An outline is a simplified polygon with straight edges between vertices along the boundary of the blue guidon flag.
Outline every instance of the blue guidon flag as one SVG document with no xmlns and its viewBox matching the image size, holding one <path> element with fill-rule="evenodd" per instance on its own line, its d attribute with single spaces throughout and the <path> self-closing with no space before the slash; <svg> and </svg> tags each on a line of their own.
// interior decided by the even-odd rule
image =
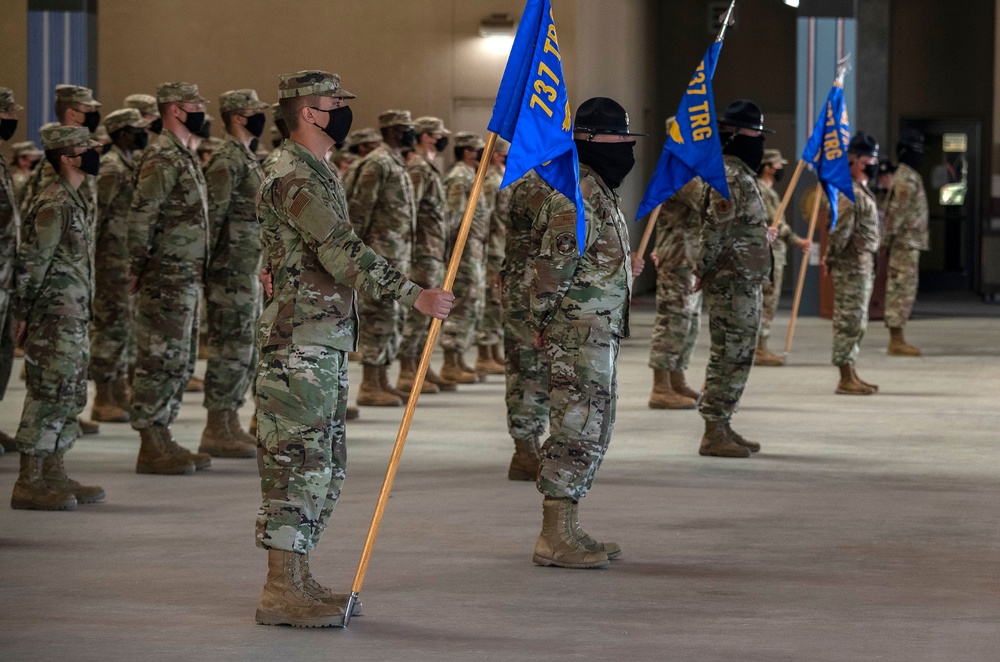
<svg viewBox="0 0 1000 662">
<path fill-rule="evenodd" d="M 648 185 L 637 213 L 637 219 L 643 217 L 669 198 L 695 177 L 700 177 L 728 200 L 729 194 L 717 125 L 712 80 L 723 41 L 719 40 L 711 45 L 696 70 L 686 90 L 664 146 L 654 174 Z"/>
<path fill-rule="evenodd" d="M 488 129 L 511 143 L 507 159 L 505 175 L 501 187 L 507 186 L 533 169 L 551 186 L 575 203 L 577 211 L 577 243 L 582 254 L 585 245 L 586 227 L 583 202 L 579 184 L 579 161 L 573 137 L 573 125 L 555 24 L 549 0 L 527 0 L 501 83 Z"/>
<path fill-rule="evenodd" d="M 845 105 L 843 84 L 838 80 L 833 86 L 802 155 L 802 160 L 813 168 L 828 197 L 831 208 L 831 229 L 835 227 L 838 217 L 837 191 L 841 191 L 850 201 L 855 202 L 847 153 L 851 138 L 851 134 L 847 109 Z"/>
</svg>

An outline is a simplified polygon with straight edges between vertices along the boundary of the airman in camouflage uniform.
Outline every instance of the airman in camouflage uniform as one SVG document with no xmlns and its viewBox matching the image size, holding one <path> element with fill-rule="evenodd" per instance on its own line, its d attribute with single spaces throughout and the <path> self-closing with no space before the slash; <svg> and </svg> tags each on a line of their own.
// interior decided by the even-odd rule
<svg viewBox="0 0 1000 662">
<path fill-rule="evenodd" d="M 308 558 L 328 525 L 344 481 L 346 466 L 344 428 L 348 381 L 346 352 L 356 347 L 358 318 L 355 306 L 355 288 L 373 298 L 391 298 L 440 318 L 446 315 L 453 295 L 439 290 L 422 290 L 365 244 L 353 230 L 343 189 L 324 159 L 333 144 L 345 139 L 351 117 L 344 101 L 354 97 L 339 86 L 339 76 L 318 70 L 280 76 L 280 102 L 291 134 L 259 192 L 258 211 L 264 260 L 273 274 L 273 289 L 260 321 L 258 336 L 260 356 L 256 393 L 258 408 L 258 463 L 261 479 L 262 501 L 256 524 L 256 544 L 268 550 L 268 576 L 255 616 L 259 623 L 319 627 L 343 624 L 347 596 L 322 587 L 309 573 Z"/>
<path fill-rule="evenodd" d="M 772 353 L 767 346 L 767 340 L 770 334 L 770 328 L 776 313 L 781 294 L 784 270 L 787 263 L 787 248 L 797 248 L 806 253 L 811 249 L 811 242 L 796 235 L 783 216 L 779 222 L 776 240 L 771 245 L 773 268 L 771 280 L 763 286 L 763 305 L 761 325 L 754 362 L 757 366 L 782 366 L 785 362 L 785 358 Z M 758 184 L 768 217 L 772 223 L 781 203 L 781 198 L 774 189 L 774 185 L 782 178 L 787 160 L 783 158 L 779 150 L 766 148 L 758 175 Z"/>
<path fill-rule="evenodd" d="M 19 337 L 25 339 L 27 375 L 27 393 L 16 439 L 21 456 L 20 470 L 11 499 L 12 509 L 60 510 L 74 508 L 77 503 L 93 503 L 105 499 L 102 487 L 81 485 L 66 475 L 63 458 L 80 434 L 77 418 L 87 399 L 88 330 L 93 292 L 93 225 L 89 209 L 79 191 L 86 172 L 93 174 L 99 165 L 98 146 L 86 128 L 55 125 L 40 132 L 49 164 L 55 163 L 57 179 L 36 197 L 24 219 L 23 238 L 17 263 L 14 311 Z"/>
<path fill-rule="evenodd" d="M 131 290 L 136 294 L 136 365 L 132 389 L 131 426 L 139 431 L 142 441 L 136 467 L 137 473 L 183 474 L 212 466 L 208 454 L 190 452 L 176 444 L 169 429 L 179 411 L 182 395 L 191 376 L 197 351 L 197 309 L 204 275 L 207 246 L 207 212 L 206 185 L 197 157 L 188 146 L 192 133 L 202 125 L 206 100 L 199 94 L 196 85 L 180 82 L 161 84 L 156 93 L 164 123 L 164 132 L 145 150 L 128 218 Z"/>
<path fill-rule="evenodd" d="M 416 221 L 416 203 L 413 186 L 400 150 L 416 141 L 410 111 L 388 110 L 378 118 L 384 142 L 361 160 L 347 193 L 350 218 L 360 238 L 401 273 L 409 273 L 413 249 L 414 228 Z M 388 368 L 397 357 L 406 314 L 404 309 L 393 299 L 373 299 L 363 296 L 359 299 L 360 327 L 360 347 L 364 373 L 356 401 L 361 406 L 400 406 L 403 400 L 388 381 Z"/>
<path fill-rule="evenodd" d="M 861 380 L 854 367 L 867 325 L 869 304 L 874 285 L 874 269 L 875 255 L 879 247 L 879 229 L 877 203 L 867 187 L 868 178 L 876 173 L 878 158 L 878 144 L 870 135 L 859 131 L 851 141 L 848 154 L 853 182 L 854 204 L 844 196 L 840 196 L 837 225 L 831 229 L 823 262 L 833 279 L 834 293 L 832 363 L 840 369 L 840 379 L 835 393 L 853 395 L 869 395 L 877 392 L 878 386 Z"/>
<path fill-rule="evenodd" d="M 441 175 L 434 163 L 436 157 L 447 145 L 451 133 L 440 118 L 433 117 L 420 117 L 413 122 L 417 140 L 414 160 L 406 168 L 413 184 L 417 207 L 410 280 L 423 287 L 440 287 L 444 280 L 446 251 L 449 229 L 447 204 Z M 397 389 L 406 392 L 411 392 L 420 357 L 428 337 L 430 318 L 413 309 L 407 313 L 399 352 L 400 372 Z M 440 376 L 429 367 L 421 393 L 435 393 L 442 390 L 455 391 L 457 384 Z"/>
<path fill-rule="evenodd" d="M 539 249 L 529 266 L 531 306 L 530 323 L 547 355 L 550 371 L 550 435 L 544 445 L 536 486 L 544 496 L 542 530 L 535 544 L 533 562 L 540 565 L 579 568 L 605 567 L 622 553 L 618 543 L 596 541 L 579 528 L 577 504 L 587 494 L 608 447 L 614 427 L 617 395 L 617 361 L 620 339 L 629 336 L 629 307 L 634 274 L 641 270 L 641 261 L 631 257 L 628 229 L 616 190 L 634 165 L 633 147 L 635 142 L 629 130 L 627 113 L 617 102 L 603 97 L 585 101 L 577 111 L 574 134 L 580 161 L 580 183 L 587 229 L 580 255 L 577 233 L 577 210 L 573 202 L 558 192 L 550 195 L 539 212 L 531 235 Z"/>
<path fill-rule="evenodd" d="M 888 273 L 884 319 L 890 333 L 888 354 L 899 356 L 920 356 L 921 350 L 905 341 L 903 329 L 911 314 L 917 291 L 920 252 L 929 250 L 928 205 L 924 184 L 919 171 L 923 159 L 924 135 L 909 128 L 901 134 L 897 146 L 897 153 L 900 163 L 895 173 L 889 195 L 885 217 L 885 233 L 881 242 L 888 252 Z"/>
<path fill-rule="evenodd" d="M 0 152 L 0 400 L 2 400 L 12 371 L 14 354 L 11 299 L 14 283 L 14 270 L 17 257 L 18 234 L 20 222 L 16 196 L 5 157 Z M 5 87 L 0 87 L 0 145 L 8 139 L 17 131 L 18 113 L 24 108 L 16 103 L 12 91 Z M 0 430 L 0 455 L 5 450 L 16 451 L 14 438 Z"/>
<path fill-rule="evenodd" d="M 485 181 L 483 191 L 491 207 L 489 232 L 486 247 L 484 313 L 477 332 L 478 357 L 475 368 L 479 375 L 497 374 L 505 375 L 504 360 L 500 350 L 503 332 L 501 291 L 498 279 L 504 260 L 506 217 L 509 207 L 510 188 L 501 189 L 509 145 L 508 141 L 497 139 Z"/>
<path fill-rule="evenodd" d="M 262 168 L 265 176 L 280 155 L 280 147 L 283 141 L 288 138 L 288 128 L 281 114 L 280 105 L 276 103 L 271 105 L 273 126 L 271 127 L 270 134 L 273 149 L 265 159 L 262 164 Z"/>
<path fill-rule="evenodd" d="M 137 109 L 142 116 L 148 123 L 147 130 L 154 135 L 159 135 L 162 131 L 162 118 L 158 108 L 156 97 L 146 94 L 132 94 L 124 98 L 124 107 Z"/>
<path fill-rule="evenodd" d="M 535 335 L 528 323 L 530 316 L 530 283 L 526 280 L 527 265 L 537 257 L 538 245 L 532 241 L 533 225 L 543 204 L 554 190 L 532 170 L 510 186 L 509 208 L 505 218 L 505 257 L 501 273 L 506 384 L 505 397 L 509 433 L 514 441 L 515 449 L 508 471 L 508 479 L 534 481 L 537 477 L 540 460 L 540 440 L 548 425 L 548 364 L 544 350 L 535 346 Z M 546 229 L 538 225 L 537 232 L 542 236 Z"/>
<path fill-rule="evenodd" d="M 728 201 L 713 189 L 706 192 L 703 213 L 701 250 L 695 272 L 703 291 L 709 318 L 711 345 L 704 395 L 698 407 L 706 425 L 699 450 L 700 455 L 727 457 L 747 457 L 760 449 L 760 444 L 745 439 L 729 426 L 732 416 L 736 413 L 752 367 L 759 329 L 762 303 L 762 286 L 771 276 L 771 253 L 769 245 L 767 212 L 757 183 L 756 172 L 763 154 L 763 116 L 759 107 L 746 99 L 729 104 L 719 121 L 727 182 L 731 197 Z"/>
<path fill-rule="evenodd" d="M 90 376 L 95 382 L 97 391 L 92 410 L 93 420 L 124 423 L 129 420 L 130 392 L 127 378 L 134 360 L 134 307 L 129 292 L 128 214 L 131 206 L 135 180 L 135 152 L 144 149 L 148 143 L 147 122 L 137 109 L 129 108 L 111 112 L 104 121 L 114 142 L 111 150 L 103 156 L 97 184 L 98 192 L 97 218 L 95 242 L 95 284 L 91 346 Z"/>
<path fill-rule="evenodd" d="M 208 355 L 204 404 L 209 414 L 199 450 L 217 457 L 256 457 L 256 439 L 243 430 L 236 411 L 243 405 L 256 368 L 255 331 L 261 308 L 261 296 L 258 276 L 261 266 L 261 250 L 256 211 L 256 197 L 264 177 L 261 166 L 250 146 L 262 135 L 266 118 L 263 112 L 270 106 L 260 101 L 255 90 L 242 89 L 225 92 L 220 98 L 220 111 L 228 132 L 205 170 L 208 196 L 208 259 L 205 296 L 208 327 L 207 340 Z"/>
<path fill-rule="evenodd" d="M 345 142 L 345 149 L 360 158 L 350 165 L 343 178 L 344 187 L 346 191 L 352 190 L 361 160 L 383 143 L 381 132 L 375 128 L 368 127 L 351 132 Z"/>
<path fill-rule="evenodd" d="M 25 188 L 32 174 L 43 154 L 33 141 L 22 141 L 11 145 L 12 151 L 12 161 L 10 165 L 10 175 L 15 198 L 19 207 L 23 199 Z"/>
<path fill-rule="evenodd" d="M 455 308 L 442 330 L 441 344 L 445 355 L 444 365 L 440 373 L 443 378 L 459 383 L 472 383 L 481 377 L 465 363 L 464 354 L 471 344 L 483 313 L 485 289 L 486 244 L 490 225 L 490 206 L 484 195 L 479 196 L 454 285 L 458 297 Z M 449 213 L 449 245 L 453 245 L 473 186 L 477 168 L 485 143 L 478 135 L 467 132 L 460 132 L 455 135 L 454 147 L 456 162 L 447 174 L 444 183 Z"/>
</svg>

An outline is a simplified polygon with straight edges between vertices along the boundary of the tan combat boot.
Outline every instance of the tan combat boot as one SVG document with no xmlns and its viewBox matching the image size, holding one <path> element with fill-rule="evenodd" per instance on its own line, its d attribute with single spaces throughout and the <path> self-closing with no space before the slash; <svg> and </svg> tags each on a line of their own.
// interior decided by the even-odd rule
<svg viewBox="0 0 1000 662">
<path fill-rule="evenodd" d="M 697 404 L 702 396 L 702 392 L 695 390 L 688 385 L 683 371 L 679 370 L 669 371 L 670 383 L 674 391 L 679 394 L 693 399 Z"/>
<path fill-rule="evenodd" d="M 188 474 L 193 474 L 196 470 L 194 463 L 186 458 L 169 452 L 163 440 L 170 437 L 170 432 L 166 427 L 154 426 L 139 430 L 141 443 L 136 465 L 136 473 L 143 474 L 173 475 Z"/>
<path fill-rule="evenodd" d="M 759 336 L 756 350 L 754 358 L 754 366 L 772 366 L 776 367 L 785 365 L 785 359 L 771 352 L 767 346 L 767 340 L 764 336 Z"/>
<path fill-rule="evenodd" d="M 42 464 L 42 476 L 45 483 L 49 488 L 62 493 L 74 496 L 78 504 L 91 504 L 103 501 L 106 495 L 104 489 L 99 486 L 86 486 L 68 477 L 65 470 L 63 454 L 53 453 L 44 457 Z"/>
<path fill-rule="evenodd" d="M 607 567 L 610 563 L 607 554 L 602 551 L 592 551 L 583 546 L 576 538 L 573 532 L 572 512 L 573 503 L 571 499 L 546 497 L 543 502 L 543 523 L 541 532 L 535 544 L 532 561 L 538 565 L 582 569 Z"/>
<path fill-rule="evenodd" d="M 478 345 L 478 355 L 475 367 L 475 372 L 480 375 L 505 375 L 505 370 L 503 364 L 496 362 L 492 356 L 490 346 L 486 345 Z"/>
<path fill-rule="evenodd" d="M 131 399 L 132 395 L 128 380 L 124 378 L 118 378 L 112 382 L 112 398 L 117 406 L 127 411 L 131 408 Z"/>
<path fill-rule="evenodd" d="M 851 373 L 854 379 L 872 390 L 877 393 L 879 389 L 878 385 L 866 382 L 866 381 L 860 378 L 856 370 L 855 366 L 851 363 L 850 370 L 851 368 Z"/>
<path fill-rule="evenodd" d="M 364 364 L 362 382 L 358 391 L 357 404 L 361 406 L 368 406 L 397 407 L 402 405 L 402 400 L 393 393 L 383 390 L 380 370 L 384 369 L 379 366 Z"/>
<path fill-rule="evenodd" d="M 354 420 L 360 418 L 360 408 L 353 406 L 348 406 L 346 409 L 345 420 Z"/>
<path fill-rule="evenodd" d="M 166 451 L 187 460 L 193 464 L 197 470 L 202 470 L 210 468 L 212 464 L 211 456 L 206 453 L 200 452 L 192 452 L 181 446 L 172 435 L 171 429 L 167 426 L 162 434 L 162 441 Z"/>
<path fill-rule="evenodd" d="M 720 421 L 706 421 L 705 428 L 699 450 L 699 455 L 706 456 L 738 458 L 750 457 L 751 453 L 750 449 L 735 442 L 727 433 L 727 423 Z"/>
<path fill-rule="evenodd" d="M 465 360 L 465 356 L 463 352 L 458 352 L 458 363 L 460 368 L 466 373 L 470 373 L 475 375 L 475 381 L 482 383 L 486 383 L 488 375 L 484 372 L 479 372 L 475 369 L 467 364 Z"/>
<path fill-rule="evenodd" d="M 73 494 L 61 492 L 53 489 L 46 484 L 42 476 L 43 457 L 21 454 L 19 475 L 14 484 L 11 500 L 11 509 L 48 510 L 73 510 L 78 502 Z"/>
<path fill-rule="evenodd" d="M 696 401 L 675 391 L 671 383 L 669 372 L 663 369 L 654 369 L 654 382 L 648 405 L 652 409 L 695 409 Z"/>
<path fill-rule="evenodd" d="M 445 379 L 435 372 L 432 367 L 428 366 L 426 377 L 426 381 L 433 384 L 441 391 L 456 391 L 458 386 L 456 382 Z"/>
<path fill-rule="evenodd" d="M 874 389 L 860 381 L 855 375 L 852 365 L 849 364 L 839 365 L 840 377 L 835 393 L 837 394 L 856 395 L 870 395 L 876 392 Z"/>
<path fill-rule="evenodd" d="M 185 392 L 190 393 L 200 393 L 204 391 L 204 380 L 198 377 L 192 376 L 189 380 L 185 387 Z"/>
<path fill-rule="evenodd" d="M 399 357 L 400 368 L 400 372 L 396 387 L 397 391 L 401 391 L 407 394 L 407 397 L 411 393 L 415 379 L 418 366 L 415 358 Z M 429 379 L 429 370 L 420 390 L 422 395 L 439 393 L 440 389 Z"/>
<path fill-rule="evenodd" d="M 130 421 L 129 412 L 118 404 L 114 397 L 112 380 L 103 382 L 96 382 L 96 393 L 94 402 L 92 408 L 92 419 L 96 421 L 122 423 Z"/>
<path fill-rule="evenodd" d="M 919 356 L 922 354 L 920 349 L 907 343 L 904 337 L 903 328 L 890 328 L 890 339 L 887 350 L 887 354 L 895 356 Z"/>
<path fill-rule="evenodd" d="M 250 423 L 247 430 L 248 434 L 256 440 L 256 436 L 258 427 L 257 413 L 255 409 L 255 411 L 251 418 Z"/>
<path fill-rule="evenodd" d="M 508 471 L 508 479 L 515 481 L 536 481 L 541 459 L 540 451 L 536 439 L 514 439 L 515 451 L 512 457 Z"/>
<path fill-rule="evenodd" d="M 573 534 L 580 544 L 591 551 L 604 552 L 610 561 L 619 558 L 622 554 L 622 549 L 619 543 L 609 541 L 599 542 L 587 534 L 582 528 L 579 522 L 579 502 L 572 501 L 571 523 Z"/>
<path fill-rule="evenodd" d="M 444 364 L 440 372 L 440 376 L 445 379 L 457 384 L 470 384 L 476 382 L 478 378 L 474 371 L 468 371 L 463 368 L 464 364 L 464 360 L 458 350 L 448 349 L 444 349 Z"/>
<path fill-rule="evenodd" d="M 501 343 L 497 343 L 489 346 L 492 360 L 501 366 L 505 367 L 505 359 L 501 352 Z"/>
<path fill-rule="evenodd" d="M 268 625 L 287 625 L 295 627 L 334 627 L 343 626 L 345 611 L 340 606 L 324 603 L 310 595 L 303 587 L 299 555 L 289 551 L 268 549 L 268 575 L 256 611 L 255 618 L 258 623 Z"/>
<path fill-rule="evenodd" d="M 255 430 L 249 432 L 243 429 L 239 418 L 239 414 L 236 409 L 227 410 L 227 424 L 234 437 L 256 448 L 256 439 Z M 251 421 L 254 422 L 256 418 L 252 418 Z"/>
<path fill-rule="evenodd" d="M 727 422 L 725 425 L 725 430 L 731 440 L 735 443 L 748 449 L 753 453 L 759 452 L 761 449 L 761 444 L 755 441 L 748 440 L 731 428 L 730 424 Z"/>
<path fill-rule="evenodd" d="M 17 443 L 15 438 L 0 430 L 0 446 L 7 452 L 17 452 Z"/>
<path fill-rule="evenodd" d="M 201 436 L 198 452 L 207 454 L 212 457 L 229 458 L 249 458 L 256 457 L 256 444 L 251 444 L 235 434 L 231 427 L 231 414 L 236 414 L 230 410 L 209 411 L 207 417 L 207 424 Z"/>
<path fill-rule="evenodd" d="M 82 435 L 89 435 L 98 434 L 100 431 L 100 427 L 98 423 L 92 420 L 81 418 L 83 417 L 78 417 L 77 421 Z"/>
<path fill-rule="evenodd" d="M 309 554 L 298 555 L 300 575 L 303 587 L 306 593 L 323 603 L 337 606 L 346 612 L 346 608 L 350 594 L 335 593 L 330 589 L 320 584 L 311 574 L 309 563 Z M 362 615 L 362 604 L 360 600 L 356 600 L 351 613 L 351 617 Z"/>
</svg>

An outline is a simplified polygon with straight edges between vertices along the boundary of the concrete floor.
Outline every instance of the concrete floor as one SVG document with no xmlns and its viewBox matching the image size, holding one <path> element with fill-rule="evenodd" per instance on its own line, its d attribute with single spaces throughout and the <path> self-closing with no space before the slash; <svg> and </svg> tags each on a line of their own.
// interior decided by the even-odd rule
<svg viewBox="0 0 1000 662">
<path fill-rule="evenodd" d="M 873 322 L 859 364 L 860 375 L 881 385 L 881 394 L 863 398 L 832 395 L 837 373 L 829 364 L 830 322 L 804 318 L 788 368 L 755 369 L 735 427 L 765 446 L 752 460 L 701 459 L 696 452 L 702 422 L 695 412 L 650 411 L 646 406 L 651 374 L 645 365 L 652 317 L 648 306 L 635 309 L 634 336 L 623 345 L 618 423 L 610 452 L 580 513 L 588 531 L 621 542 L 626 554 L 604 571 L 537 568 L 529 559 L 540 524 L 540 498 L 532 485 L 504 479 L 511 447 L 505 435 L 501 380 L 422 399 L 362 593 L 366 613 L 345 630 L 301 630 L 256 625 L 252 617 L 265 572 L 264 554 L 253 545 L 253 521 L 260 498 L 254 461 L 217 459 L 212 470 L 185 477 L 152 477 L 133 474 L 138 437 L 125 425 L 105 425 L 101 435 L 82 439 L 67 458 L 71 475 L 106 487 L 108 501 L 62 513 L 15 512 L 0 504 L 0 660 L 502 660 L 549 659 L 831 661 L 854 660 L 1000 660 L 1000 473 L 997 468 L 997 431 L 1000 427 L 1000 319 L 923 319 L 912 323 L 909 336 L 926 351 L 919 359 L 887 358 L 885 327 Z M 349 590 L 402 409 L 367 410 L 349 426 L 350 472 L 341 504 L 312 562 L 315 574 L 337 590 Z M 175 431 L 180 442 L 196 447 L 205 416 L 197 395 L 184 406 Z M 20 413 L 24 383 L 15 380 L 0 407 L 0 427 L 13 431 Z M 16 474 L 16 457 L 0 457 L 0 495 L 9 494 Z M 707 356 L 704 326 L 691 379 L 699 382 Z M 787 319 L 779 319 L 776 333 L 783 339 Z"/>
</svg>

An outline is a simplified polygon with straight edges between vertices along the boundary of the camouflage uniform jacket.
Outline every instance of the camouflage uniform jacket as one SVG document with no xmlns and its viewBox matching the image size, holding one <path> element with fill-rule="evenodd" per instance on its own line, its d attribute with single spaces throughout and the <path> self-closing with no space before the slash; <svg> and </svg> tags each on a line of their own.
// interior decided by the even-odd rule
<svg viewBox="0 0 1000 662">
<path fill-rule="evenodd" d="M 381 145 L 362 159 L 352 186 L 348 191 L 349 210 L 351 223 L 355 226 L 357 234 L 376 252 L 395 266 L 405 267 L 412 260 L 412 246 L 416 216 L 416 205 L 412 181 L 407 174 L 405 160 L 385 145 Z"/>
<path fill-rule="evenodd" d="M 258 343 L 260 347 L 294 344 L 323 346 L 352 352 L 357 346 L 357 315 L 354 289 L 359 289 L 375 299 L 395 298 L 409 309 L 422 290 L 389 264 L 356 235 L 350 222 L 343 187 L 327 165 L 297 143 L 285 140 L 280 156 L 267 176 L 258 195 L 257 210 L 264 261 L 272 269 L 273 291 L 260 320 Z"/>
<path fill-rule="evenodd" d="M 796 247 L 801 238 L 797 236 L 787 222 L 783 214 L 779 222 L 777 239 L 770 245 L 775 266 L 784 266 L 787 262 L 787 249 Z M 758 179 L 759 189 L 767 211 L 768 225 L 772 222 L 781 204 L 781 199 L 772 186 Z"/>
<path fill-rule="evenodd" d="M 553 192 L 553 188 L 532 170 L 509 187 L 510 195 L 508 212 L 506 216 L 506 241 L 504 262 L 502 270 L 503 296 L 505 317 L 508 323 L 514 320 L 527 320 L 530 308 L 530 283 L 526 281 L 527 266 L 535 257 L 538 246 L 532 241 L 532 231 L 533 223 L 546 200 Z"/>
<path fill-rule="evenodd" d="M 262 172 L 265 178 L 279 157 L 281 148 L 280 146 L 269 153 L 262 163 Z"/>
<path fill-rule="evenodd" d="M 852 183 L 856 202 L 851 203 L 847 196 L 839 195 L 837 225 L 831 230 L 827 245 L 825 260 L 828 266 L 845 265 L 853 264 L 857 261 L 856 256 L 862 253 L 873 253 L 878 250 L 880 241 L 877 204 L 873 195 L 867 188 L 856 181 Z"/>
<path fill-rule="evenodd" d="M 90 320 L 93 291 L 93 227 L 87 206 L 79 190 L 74 190 L 64 179 L 60 178 L 40 194 L 24 219 L 23 234 L 17 265 L 14 315 L 19 320 L 38 319 L 41 315 L 50 314 L 85 320 Z"/>
<path fill-rule="evenodd" d="M 128 218 L 128 242 L 130 257 L 130 272 L 138 277 L 147 272 L 155 276 L 166 275 L 202 280 L 207 249 L 207 205 L 205 181 L 196 155 L 182 143 L 170 130 L 165 129 L 156 141 L 144 151 Z"/>
<path fill-rule="evenodd" d="M 701 242 L 701 251 L 695 273 L 703 281 L 719 276 L 733 276 L 762 284 L 770 280 L 772 267 L 771 251 L 767 238 L 768 218 L 755 173 L 740 159 L 726 154 L 724 158 L 726 174 L 731 198 L 728 202 L 716 191 L 709 188 L 704 197 Z"/>
<path fill-rule="evenodd" d="M 445 259 L 448 234 L 447 205 L 441 176 L 436 167 L 420 153 L 407 168 L 413 186 L 415 199 L 417 203 L 416 226 L 413 247 L 413 262 L 428 258 L 443 263 Z"/>
<path fill-rule="evenodd" d="M 14 267 L 17 255 L 17 240 L 19 220 L 19 215 L 12 183 L 8 168 L 8 163 L 4 156 L 0 153 L 0 326 L 2 326 L 9 303 L 9 299 L 13 284 Z"/>
<path fill-rule="evenodd" d="M 683 187 L 664 203 L 656 223 L 656 236 L 653 250 L 661 264 L 669 264 L 673 271 L 684 269 L 694 270 L 700 249 L 702 206 L 707 186 L 701 178 L 695 178 Z"/>
<path fill-rule="evenodd" d="M 531 280 L 531 310 L 530 325 L 537 331 L 543 331 L 551 324 L 588 327 L 609 332 L 619 337 L 627 337 L 629 333 L 629 306 L 632 286 L 629 234 L 617 193 L 586 166 L 580 165 L 580 185 L 585 207 L 587 229 L 582 257 L 578 248 L 576 233 L 577 213 L 574 203 L 558 192 L 551 194 L 544 203 L 533 226 L 532 237 L 539 249 L 529 267 Z"/>
<path fill-rule="evenodd" d="M 27 173 L 19 169 L 15 169 L 10 175 L 13 188 L 15 202 L 19 209 L 23 200 L 26 187 L 33 171 Z"/>
<path fill-rule="evenodd" d="M 21 216 L 26 216 L 36 197 L 49 186 L 59 178 L 55 170 L 44 157 L 30 175 L 21 192 L 20 203 Z M 88 212 L 92 212 L 92 219 L 97 202 L 97 192 L 96 177 L 87 175 L 79 189 L 81 197 L 88 206 Z"/>
<path fill-rule="evenodd" d="M 924 251 L 929 250 L 929 238 L 928 223 L 929 215 L 927 198 L 923 181 L 919 173 L 908 165 L 900 163 L 894 176 L 891 188 L 891 196 L 886 214 L 886 219 L 884 243 L 890 247 L 898 245 L 906 249 L 918 249 Z"/>
<path fill-rule="evenodd" d="M 449 226 L 450 244 L 453 245 L 457 236 L 472 188 L 474 183 L 476 172 L 470 165 L 458 161 L 449 171 L 444 182 L 448 208 L 450 213 Z M 462 259 L 477 260 L 485 264 L 485 249 L 489 234 L 490 214 L 489 204 L 484 195 L 480 195 L 473 217 Z"/>
<path fill-rule="evenodd" d="M 509 211 L 510 188 L 500 188 L 505 173 L 497 166 L 491 166 L 486 178 L 484 189 L 484 195 L 488 195 L 491 202 L 491 210 L 488 236 L 486 248 L 487 268 L 487 275 L 498 274 L 503 266 L 506 238 L 505 238 L 507 222 L 506 217 Z"/>
<path fill-rule="evenodd" d="M 97 181 L 97 238 L 109 231 L 116 236 L 123 237 L 119 244 L 124 247 L 127 229 L 126 225 L 134 190 L 135 174 L 133 156 L 122 151 L 114 145 L 111 150 L 101 158 L 101 166 Z M 128 255 L 126 250 L 122 255 L 107 256 L 116 262 L 128 266 Z"/>
<path fill-rule="evenodd" d="M 208 284 L 222 284 L 235 279 L 243 283 L 249 277 L 255 284 L 260 267 L 260 242 L 256 211 L 256 198 L 264 177 L 262 168 L 252 151 L 228 134 L 206 168 L 205 175 L 208 191 L 209 247 Z"/>
</svg>

